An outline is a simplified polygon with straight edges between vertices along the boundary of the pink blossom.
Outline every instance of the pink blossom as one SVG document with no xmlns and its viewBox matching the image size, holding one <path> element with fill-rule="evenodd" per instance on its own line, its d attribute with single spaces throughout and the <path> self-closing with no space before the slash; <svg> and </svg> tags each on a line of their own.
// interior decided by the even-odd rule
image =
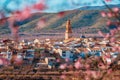
<svg viewBox="0 0 120 80">
<path fill-rule="evenodd" d="M 108 72 L 106 73 L 111 74 L 112 73 L 112 69 L 110 69 L 106 71 Z"/>
<path fill-rule="evenodd" d="M 115 42 L 116 39 L 113 37 L 111 37 L 110 40 L 110 42 Z"/>
<path fill-rule="evenodd" d="M 106 24 L 109 26 L 111 23 L 111 21 L 109 19 Z"/>
<path fill-rule="evenodd" d="M 64 69 L 68 66 L 66 64 L 62 64 L 61 66 L 60 64 L 60 69 Z"/>
<path fill-rule="evenodd" d="M 112 61 L 110 60 L 112 59 L 108 58 L 105 60 L 107 61 L 107 65 L 110 65 Z"/>
<path fill-rule="evenodd" d="M 107 2 L 111 2 L 113 0 L 104 0 Z"/>
<path fill-rule="evenodd" d="M 113 16 L 111 12 L 107 13 L 107 16 L 111 18 Z"/>
<path fill-rule="evenodd" d="M 67 75 L 61 75 L 61 77 L 60 78 L 65 80 L 66 76 Z"/>
<path fill-rule="evenodd" d="M 108 32 L 105 36 L 105 38 L 109 38 L 110 36 L 110 34 Z"/>
<path fill-rule="evenodd" d="M 112 10 L 115 12 L 118 12 L 119 10 L 119 8 L 118 7 L 114 7 Z"/>
<path fill-rule="evenodd" d="M 88 64 L 86 64 L 85 67 L 86 69 L 90 69 L 90 65 Z"/>
<path fill-rule="evenodd" d="M 60 62 L 60 59 L 55 60 L 58 62 Z"/>
<path fill-rule="evenodd" d="M 97 77 L 97 72 L 95 71 L 91 71 L 92 77 L 96 79 L 98 76 Z"/>
<path fill-rule="evenodd" d="M 94 79 L 99 79 L 101 76 L 101 72 L 99 71 L 91 71 L 91 74 Z"/>
<path fill-rule="evenodd" d="M 112 37 L 115 33 L 115 30 L 110 30 L 111 35 Z"/>
<path fill-rule="evenodd" d="M 65 61 L 68 62 L 69 62 L 69 58 L 66 58 Z"/>
<path fill-rule="evenodd" d="M 23 56 L 14 56 L 14 63 L 17 65 L 21 65 L 23 60 L 22 57 Z"/>
<path fill-rule="evenodd" d="M 102 31 L 98 31 L 98 34 L 103 37 L 104 37 L 104 33 L 103 35 Z"/>
<path fill-rule="evenodd" d="M 0 59 L 0 65 L 3 65 L 3 61 L 4 60 Z"/>
<path fill-rule="evenodd" d="M 106 17 L 106 13 L 102 11 L 101 14 L 102 17 Z"/>
<path fill-rule="evenodd" d="M 22 19 L 23 20 L 29 17 L 30 17 L 31 13 L 31 9 L 26 7 L 21 13 L 21 16 L 20 16 Z"/>
<path fill-rule="evenodd" d="M 112 47 L 112 51 L 116 51 L 118 49 L 116 47 Z"/>
<path fill-rule="evenodd" d="M 80 69 L 81 65 L 79 61 L 75 62 L 74 66 L 75 66 L 76 69 Z"/>
<path fill-rule="evenodd" d="M 87 74 L 87 76 L 91 75 L 91 70 L 87 70 L 85 73 Z"/>
<path fill-rule="evenodd" d="M 46 9 L 46 5 L 45 5 L 44 1 L 42 1 L 38 3 L 33 6 L 33 9 L 39 10 L 43 10 Z"/>
<path fill-rule="evenodd" d="M 14 20 L 20 20 L 18 21 L 23 20 L 27 18 L 30 17 L 31 13 L 31 9 L 27 7 L 22 11 L 17 11 L 13 13 Z"/>
<path fill-rule="evenodd" d="M 87 76 L 85 76 L 85 80 L 92 80 Z"/>
</svg>

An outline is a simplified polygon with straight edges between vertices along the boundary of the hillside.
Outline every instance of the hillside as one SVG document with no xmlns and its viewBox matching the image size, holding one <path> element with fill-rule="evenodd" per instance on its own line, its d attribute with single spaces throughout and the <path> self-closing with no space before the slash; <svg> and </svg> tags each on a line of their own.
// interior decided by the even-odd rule
<svg viewBox="0 0 120 80">
<path fill-rule="evenodd" d="M 102 17 L 101 18 L 100 11 L 98 10 L 81 10 L 83 11 L 77 10 L 73 10 L 75 11 L 68 11 L 64 13 L 61 15 L 62 14 L 52 13 L 38 13 L 32 14 L 32 15 L 28 20 L 27 18 L 28 23 L 24 24 L 21 26 L 20 27 L 20 32 L 23 33 L 23 32 L 30 33 L 44 33 L 49 32 L 56 33 L 54 32 L 60 33 L 65 31 L 65 28 L 66 22 L 69 18 L 71 21 L 71 25 L 73 30 L 75 30 L 75 32 L 79 33 L 83 32 L 81 33 L 98 33 L 96 32 L 100 29 L 101 30 L 107 31 L 106 30 L 105 28 L 107 19 Z M 8 28 L 8 24 L 6 21 L 6 24 L 2 25 L 0 25 L 0 34 L 8 34 L 10 33 L 10 29 Z M 43 22 L 38 24 L 38 22 L 41 22 L 41 21 Z"/>
</svg>

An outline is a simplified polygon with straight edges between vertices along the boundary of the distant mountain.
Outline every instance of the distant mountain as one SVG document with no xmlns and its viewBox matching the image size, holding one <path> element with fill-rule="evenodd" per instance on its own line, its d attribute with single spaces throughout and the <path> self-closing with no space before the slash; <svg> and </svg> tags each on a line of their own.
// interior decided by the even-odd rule
<svg viewBox="0 0 120 80">
<path fill-rule="evenodd" d="M 65 29 L 66 21 L 70 19 L 71 21 L 71 26 L 74 31 L 74 32 L 79 33 L 97 33 L 98 30 L 103 30 L 105 32 L 109 30 L 106 28 L 106 24 L 107 18 L 102 18 L 100 14 L 101 10 L 72 10 L 70 11 L 66 11 L 66 12 L 61 14 L 53 13 L 36 13 L 32 14 L 32 15 L 28 20 L 27 18 L 28 23 L 26 23 L 20 26 L 20 33 L 43 33 L 41 32 L 46 33 L 50 33 L 48 32 L 55 33 L 61 33 L 65 31 Z M 7 21 L 4 25 L 0 25 L 0 34 L 8 34 L 10 33 L 10 29 L 8 28 L 8 24 Z M 38 23 L 39 21 L 39 25 Z"/>
<path fill-rule="evenodd" d="M 108 9 L 108 6 L 110 8 L 119 7 L 120 9 L 120 4 L 116 5 L 112 5 L 102 6 L 87 6 L 79 8 L 78 10 L 101 10 Z"/>
</svg>

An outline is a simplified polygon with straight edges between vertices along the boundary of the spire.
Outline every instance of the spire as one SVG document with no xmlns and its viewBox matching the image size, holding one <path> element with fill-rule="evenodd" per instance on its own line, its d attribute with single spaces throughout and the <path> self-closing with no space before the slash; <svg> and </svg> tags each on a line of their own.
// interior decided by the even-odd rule
<svg viewBox="0 0 120 80">
<path fill-rule="evenodd" d="M 71 33 L 72 33 L 71 24 L 69 19 L 66 24 L 66 32 Z"/>
<path fill-rule="evenodd" d="M 65 35 L 65 39 L 68 39 L 72 37 L 72 30 L 70 20 L 68 20 L 66 24 L 66 30 Z"/>
</svg>

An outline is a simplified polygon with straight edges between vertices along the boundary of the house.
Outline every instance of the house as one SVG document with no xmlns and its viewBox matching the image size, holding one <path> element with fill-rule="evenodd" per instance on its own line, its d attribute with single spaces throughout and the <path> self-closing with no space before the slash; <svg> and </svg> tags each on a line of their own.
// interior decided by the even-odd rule
<svg viewBox="0 0 120 80">
<path fill-rule="evenodd" d="M 40 41 L 37 39 L 36 38 L 33 42 L 35 43 L 33 44 L 40 44 Z"/>
<path fill-rule="evenodd" d="M 62 58 L 66 59 L 73 60 L 73 58 L 74 52 L 69 49 L 65 47 L 61 48 L 60 49 L 59 47 L 58 52 L 61 57 Z"/>
<path fill-rule="evenodd" d="M 9 60 L 12 58 L 12 52 L 11 52 L 5 51 L 7 52 L 2 52 L 0 53 L 1 57 Z"/>
<path fill-rule="evenodd" d="M 89 51 L 89 53 L 87 54 L 92 55 L 101 56 L 102 55 L 101 52 L 101 48 L 97 47 L 93 47 L 95 48 L 87 48 Z"/>
<path fill-rule="evenodd" d="M 33 59 L 34 59 L 34 55 L 35 51 L 34 49 L 28 49 L 25 54 L 24 59 L 29 60 L 29 63 L 32 63 Z"/>
<path fill-rule="evenodd" d="M 7 46 L 3 43 L 0 44 L 0 49 L 7 49 Z"/>
<path fill-rule="evenodd" d="M 56 58 L 54 57 L 47 57 L 46 56 L 45 61 L 48 66 L 49 69 L 50 67 L 50 69 L 54 67 L 56 60 Z"/>
<path fill-rule="evenodd" d="M 48 68 L 48 65 L 45 63 L 37 63 L 35 67 L 35 69 L 40 69 L 38 68 L 44 69 Z"/>
<path fill-rule="evenodd" d="M 75 51 L 78 53 L 76 54 L 78 57 L 85 58 L 87 53 L 89 50 L 85 49 L 87 48 L 83 48 L 79 47 L 81 48 L 75 48 Z"/>
</svg>

